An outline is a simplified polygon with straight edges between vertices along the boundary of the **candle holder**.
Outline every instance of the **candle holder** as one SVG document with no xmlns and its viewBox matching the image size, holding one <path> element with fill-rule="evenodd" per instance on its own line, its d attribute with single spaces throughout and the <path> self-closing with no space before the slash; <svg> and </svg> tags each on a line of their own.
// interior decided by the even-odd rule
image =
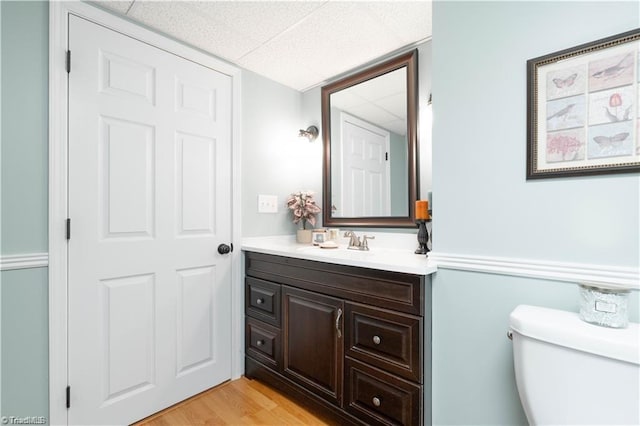
<svg viewBox="0 0 640 426">
<path fill-rule="evenodd" d="M 428 247 L 429 237 L 429 233 L 426 224 L 432 221 L 431 219 L 417 219 L 416 222 L 418 226 L 418 231 L 417 238 L 419 245 L 418 249 L 415 250 L 415 254 L 424 254 L 428 256 L 428 252 L 430 251 Z"/>
</svg>

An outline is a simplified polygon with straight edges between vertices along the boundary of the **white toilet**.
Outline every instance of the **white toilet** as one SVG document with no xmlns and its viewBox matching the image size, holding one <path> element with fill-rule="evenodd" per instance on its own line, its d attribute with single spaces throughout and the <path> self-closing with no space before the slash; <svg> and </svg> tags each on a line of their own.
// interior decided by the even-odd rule
<svg viewBox="0 0 640 426">
<path fill-rule="evenodd" d="M 516 382 L 522 404 L 529 423 L 533 425 L 581 425 L 590 424 L 613 425 L 640 425 L 640 325 L 632 322 L 626 329 L 612 329 L 589 324 L 580 320 L 578 314 L 540 307 L 520 305 L 510 315 L 510 333 L 512 337 Z"/>
</svg>

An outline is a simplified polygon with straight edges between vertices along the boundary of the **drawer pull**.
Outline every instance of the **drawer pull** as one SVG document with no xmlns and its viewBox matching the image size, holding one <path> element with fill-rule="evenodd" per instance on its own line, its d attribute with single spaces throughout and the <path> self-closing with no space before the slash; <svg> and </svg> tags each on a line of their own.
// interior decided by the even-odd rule
<svg viewBox="0 0 640 426">
<path fill-rule="evenodd" d="M 256 346 L 258 346 L 259 347 L 264 345 L 264 341 L 262 340 L 257 340 L 256 342 Z"/>
<path fill-rule="evenodd" d="M 377 336 L 373 336 L 372 340 L 375 345 L 379 345 L 381 343 L 381 339 L 380 337 L 376 335 Z"/>
<path fill-rule="evenodd" d="M 377 397 L 373 397 L 372 400 L 373 405 L 376 407 L 380 407 L 381 403 L 381 399 Z"/>
<path fill-rule="evenodd" d="M 341 338 L 342 334 L 341 335 L 340 320 L 343 314 L 342 309 L 339 308 L 335 323 L 335 327 L 337 332 L 337 337 L 340 338 Z"/>
<path fill-rule="evenodd" d="M 256 300 L 256 304 L 260 305 L 264 303 L 264 299 L 263 298 L 259 298 Z"/>
</svg>

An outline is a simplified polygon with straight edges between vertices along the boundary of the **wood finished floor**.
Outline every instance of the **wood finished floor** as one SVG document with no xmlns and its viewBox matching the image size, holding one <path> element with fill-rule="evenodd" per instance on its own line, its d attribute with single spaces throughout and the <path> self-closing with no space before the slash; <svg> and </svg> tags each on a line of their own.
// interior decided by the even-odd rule
<svg viewBox="0 0 640 426">
<path fill-rule="evenodd" d="M 169 426 L 192 425 L 324 425 L 331 425 L 327 421 L 311 413 L 297 403 L 278 393 L 260 382 L 243 377 L 237 380 L 230 381 L 195 396 L 134 424 L 134 426 Z"/>
</svg>

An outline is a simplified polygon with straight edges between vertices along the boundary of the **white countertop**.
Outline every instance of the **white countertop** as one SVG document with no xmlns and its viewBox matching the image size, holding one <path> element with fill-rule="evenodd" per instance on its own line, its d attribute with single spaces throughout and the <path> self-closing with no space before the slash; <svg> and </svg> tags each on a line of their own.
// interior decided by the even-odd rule
<svg viewBox="0 0 640 426">
<path fill-rule="evenodd" d="M 389 234 L 381 235 L 376 233 L 377 240 L 369 241 L 370 251 L 348 250 L 347 245 L 348 239 L 340 239 L 338 248 L 325 249 L 309 244 L 298 244 L 293 236 L 275 236 L 242 238 L 242 250 L 267 254 L 345 265 L 421 275 L 428 275 L 436 272 L 437 268 L 434 262 L 429 260 L 425 255 L 418 255 L 414 253 L 415 248 L 407 248 L 407 241 L 415 241 L 415 235 L 405 234 L 394 240 L 394 236 Z M 396 242 L 395 247 L 389 243 Z M 375 244 L 379 241 L 380 245 Z"/>
</svg>

